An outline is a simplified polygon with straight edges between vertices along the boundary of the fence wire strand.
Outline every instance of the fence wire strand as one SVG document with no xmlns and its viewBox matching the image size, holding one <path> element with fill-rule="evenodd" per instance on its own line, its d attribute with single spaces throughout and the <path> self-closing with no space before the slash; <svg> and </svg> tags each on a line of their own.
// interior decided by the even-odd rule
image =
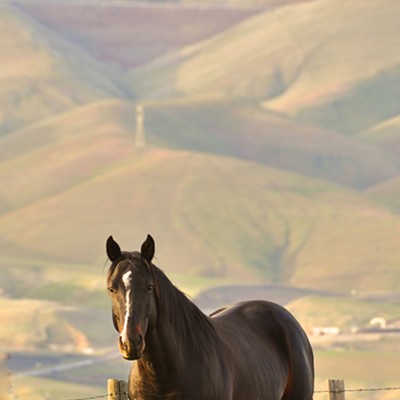
<svg viewBox="0 0 400 400">
<path fill-rule="evenodd" d="M 381 391 L 393 391 L 400 390 L 400 387 L 386 387 L 384 388 L 363 388 L 338 390 L 316 390 L 315 389 L 314 394 L 327 393 L 336 393 L 355 392 L 362 392 Z"/>
<path fill-rule="evenodd" d="M 94 396 L 92 397 L 76 398 L 62 399 L 65 400 L 90 400 L 103 398 L 110 397 L 115 397 L 113 396 L 124 394 L 122 395 L 128 396 L 128 393 L 106 393 L 108 394 Z"/>
</svg>

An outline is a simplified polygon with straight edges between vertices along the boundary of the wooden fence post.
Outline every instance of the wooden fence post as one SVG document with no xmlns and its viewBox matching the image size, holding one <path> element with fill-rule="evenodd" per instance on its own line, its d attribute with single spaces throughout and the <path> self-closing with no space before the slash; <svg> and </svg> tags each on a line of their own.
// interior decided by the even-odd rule
<svg viewBox="0 0 400 400">
<path fill-rule="evenodd" d="M 329 399 L 332 400 L 345 400 L 345 387 L 344 380 L 340 379 L 329 379 L 328 383 L 329 385 Z"/>
<path fill-rule="evenodd" d="M 121 400 L 129 400 L 128 395 L 128 383 L 126 381 L 122 380 L 120 380 L 120 392 Z"/>
<path fill-rule="evenodd" d="M 108 400 L 128 400 L 128 383 L 123 380 L 112 379 L 108 379 L 107 384 L 107 386 Z"/>
</svg>

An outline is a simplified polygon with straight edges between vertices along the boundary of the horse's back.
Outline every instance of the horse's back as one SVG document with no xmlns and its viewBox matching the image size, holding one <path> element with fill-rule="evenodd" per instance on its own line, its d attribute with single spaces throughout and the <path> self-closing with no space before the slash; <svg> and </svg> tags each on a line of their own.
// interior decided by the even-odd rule
<svg viewBox="0 0 400 400">
<path fill-rule="evenodd" d="M 249 345 L 250 357 L 255 357 L 256 361 L 259 357 L 269 358 L 258 364 L 264 366 L 270 362 L 270 379 L 284 380 L 284 386 L 280 385 L 281 395 L 275 398 L 286 400 L 312 400 L 314 378 L 313 355 L 307 336 L 296 319 L 284 308 L 277 304 L 266 301 L 249 301 L 231 305 L 214 312 L 211 316 L 216 326 L 219 326 L 222 333 L 226 332 L 226 340 L 234 340 L 229 332 L 245 336 L 251 341 Z"/>
</svg>

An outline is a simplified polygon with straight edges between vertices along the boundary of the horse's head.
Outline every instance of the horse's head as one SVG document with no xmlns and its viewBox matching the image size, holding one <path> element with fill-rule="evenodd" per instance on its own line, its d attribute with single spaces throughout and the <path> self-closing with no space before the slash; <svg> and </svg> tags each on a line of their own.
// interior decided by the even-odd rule
<svg viewBox="0 0 400 400">
<path fill-rule="evenodd" d="M 138 359 L 142 356 L 145 346 L 145 340 L 146 332 L 154 326 L 156 315 L 156 303 L 154 291 L 154 285 L 151 262 L 154 256 L 155 246 L 153 238 L 149 235 L 141 247 L 141 252 L 129 252 L 121 251 L 120 247 L 111 236 L 108 238 L 106 246 L 108 256 L 112 263 L 109 270 L 107 280 L 108 290 L 111 296 L 112 302 L 112 316 L 115 329 L 119 332 L 119 350 L 124 358 L 130 360 Z"/>
</svg>

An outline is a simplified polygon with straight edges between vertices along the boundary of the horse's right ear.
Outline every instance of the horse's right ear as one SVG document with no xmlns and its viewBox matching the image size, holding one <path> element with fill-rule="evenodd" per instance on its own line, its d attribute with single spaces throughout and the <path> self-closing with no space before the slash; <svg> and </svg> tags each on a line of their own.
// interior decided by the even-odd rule
<svg viewBox="0 0 400 400">
<path fill-rule="evenodd" d="M 106 249 L 108 257 L 112 262 L 114 261 L 122 255 L 120 247 L 114 240 L 112 236 L 110 236 L 107 240 L 106 245 Z"/>
</svg>

